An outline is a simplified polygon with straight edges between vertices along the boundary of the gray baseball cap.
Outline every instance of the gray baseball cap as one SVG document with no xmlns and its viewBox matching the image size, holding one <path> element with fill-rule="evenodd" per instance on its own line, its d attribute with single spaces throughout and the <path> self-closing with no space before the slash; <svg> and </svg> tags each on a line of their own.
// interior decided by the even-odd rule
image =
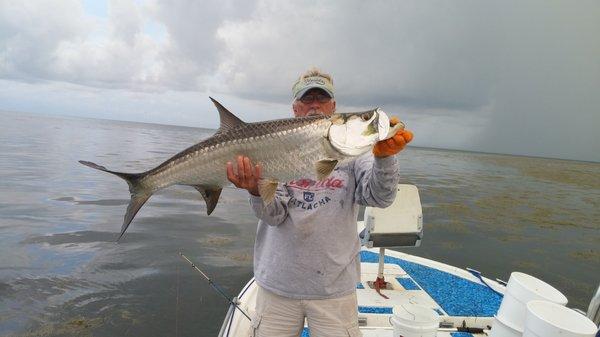
<svg viewBox="0 0 600 337">
<path fill-rule="evenodd" d="M 334 89 L 333 84 L 328 78 L 320 76 L 311 76 L 309 77 L 300 78 L 293 86 L 292 91 L 294 99 L 298 99 L 302 97 L 306 92 L 312 89 L 320 89 L 324 91 L 332 98 L 334 98 Z"/>
</svg>

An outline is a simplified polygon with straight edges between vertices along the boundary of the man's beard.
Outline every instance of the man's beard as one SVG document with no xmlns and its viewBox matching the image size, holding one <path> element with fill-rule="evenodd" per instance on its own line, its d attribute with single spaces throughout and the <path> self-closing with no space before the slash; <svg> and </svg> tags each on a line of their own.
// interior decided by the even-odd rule
<svg viewBox="0 0 600 337">
<path fill-rule="evenodd" d="M 321 110 L 315 109 L 311 109 L 307 112 L 306 116 L 320 115 L 324 115 L 324 114 Z"/>
</svg>

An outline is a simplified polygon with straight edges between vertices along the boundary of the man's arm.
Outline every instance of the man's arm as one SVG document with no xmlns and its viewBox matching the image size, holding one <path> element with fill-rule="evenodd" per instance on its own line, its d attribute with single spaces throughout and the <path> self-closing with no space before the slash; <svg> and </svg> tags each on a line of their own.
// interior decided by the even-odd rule
<svg viewBox="0 0 600 337">
<path fill-rule="evenodd" d="M 396 187 L 399 181 L 398 166 L 397 160 L 393 155 L 385 158 L 378 158 L 368 154 L 360 157 L 354 163 L 354 171 L 356 182 L 356 188 L 354 194 L 355 202 L 360 205 L 367 206 L 385 208 L 392 204 L 396 195 Z"/>
<path fill-rule="evenodd" d="M 281 224 L 288 214 L 287 204 L 289 200 L 289 196 L 286 190 L 278 186 L 274 200 L 269 205 L 265 205 L 259 193 L 258 185 L 262 175 L 262 169 L 260 165 L 252 165 L 251 160 L 247 157 L 238 156 L 237 161 L 237 174 L 233 168 L 233 163 L 227 162 L 227 177 L 236 187 L 246 189 L 250 194 L 250 203 L 254 212 L 256 217 L 262 220 L 268 224 L 274 226 Z"/>
</svg>

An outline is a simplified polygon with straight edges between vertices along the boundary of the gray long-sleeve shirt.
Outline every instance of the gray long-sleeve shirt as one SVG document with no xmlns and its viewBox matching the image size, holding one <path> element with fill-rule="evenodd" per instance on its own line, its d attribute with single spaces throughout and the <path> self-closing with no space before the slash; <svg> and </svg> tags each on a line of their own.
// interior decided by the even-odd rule
<svg viewBox="0 0 600 337">
<path fill-rule="evenodd" d="M 259 220 L 254 251 L 254 272 L 257 283 L 262 287 L 276 294 L 286 297 L 300 299 L 320 299 L 340 297 L 352 293 L 360 279 L 359 242 L 356 225 L 359 205 L 379 207 L 387 207 L 393 202 L 399 178 L 397 161 L 395 156 L 374 159 L 373 154 L 366 154 L 349 163 L 336 168 L 326 180 L 318 181 L 303 179 L 279 184 L 274 201 L 265 207 L 260 197 L 251 196 L 250 201 L 252 208 Z"/>
</svg>

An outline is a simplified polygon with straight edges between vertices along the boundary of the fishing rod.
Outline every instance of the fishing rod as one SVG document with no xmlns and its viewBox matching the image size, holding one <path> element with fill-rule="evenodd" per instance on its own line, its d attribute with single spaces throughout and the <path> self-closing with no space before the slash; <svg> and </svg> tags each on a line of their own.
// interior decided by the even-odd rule
<svg viewBox="0 0 600 337">
<path fill-rule="evenodd" d="M 184 253 L 179 252 L 179 255 L 188 262 L 191 266 L 193 268 L 201 274 L 215 290 L 217 290 L 224 298 L 228 300 L 228 302 L 241 312 L 245 317 L 251 321 L 252 321 L 250 317 L 239 307 L 237 303 L 235 303 L 233 299 L 226 295 L 224 291 L 215 283 L 201 270 L 189 259 L 183 254 Z"/>
</svg>

